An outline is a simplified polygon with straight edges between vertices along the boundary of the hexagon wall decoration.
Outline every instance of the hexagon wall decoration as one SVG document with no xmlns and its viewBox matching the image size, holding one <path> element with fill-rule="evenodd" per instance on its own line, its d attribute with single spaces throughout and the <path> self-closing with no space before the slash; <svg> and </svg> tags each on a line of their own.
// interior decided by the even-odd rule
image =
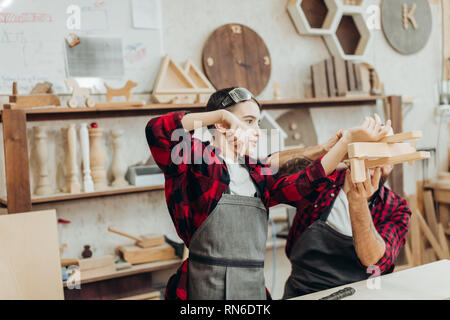
<svg viewBox="0 0 450 320">
<path fill-rule="evenodd" d="M 288 0 L 287 9 L 298 32 L 303 35 L 320 35 L 329 34 L 334 32 L 338 10 L 338 6 L 336 2 L 341 0 Z"/>
<path fill-rule="evenodd" d="M 324 35 L 324 39 L 328 47 L 332 54 L 341 56 L 344 59 L 348 60 L 361 59 L 363 58 L 369 43 L 371 36 L 370 31 L 367 26 L 361 10 L 357 6 L 355 9 L 349 10 L 347 9 L 339 14 L 336 30 L 333 34 Z"/>
</svg>

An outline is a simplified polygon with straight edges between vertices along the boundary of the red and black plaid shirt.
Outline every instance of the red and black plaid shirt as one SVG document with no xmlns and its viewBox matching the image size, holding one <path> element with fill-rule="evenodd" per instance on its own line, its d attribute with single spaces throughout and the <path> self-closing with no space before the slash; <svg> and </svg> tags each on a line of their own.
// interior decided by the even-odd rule
<svg viewBox="0 0 450 320">
<path fill-rule="evenodd" d="M 401 197 L 383 185 L 377 192 L 373 201 L 371 212 L 374 225 L 377 231 L 385 242 L 386 246 L 385 254 L 376 264 L 380 269 L 381 274 L 385 274 L 393 271 L 394 267 L 394 262 L 405 242 L 405 238 L 407 233 L 411 214 L 406 201 Z M 320 215 L 328 210 L 339 193 L 345 182 L 345 174 L 346 170 L 335 170 L 328 178 L 328 182 L 321 187 L 320 195 L 314 204 L 298 204 L 296 215 L 290 228 L 286 248 L 286 253 L 289 258 L 292 249 L 296 241 L 305 229 L 319 219 Z M 357 264 L 362 265 L 359 260 Z"/>
<path fill-rule="evenodd" d="M 218 157 L 220 151 L 206 142 L 193 138 L 191 134 L 184 131 L 181 121 L 186 112 L 174 112 L 152 119 L 148 122 L 146 129 L 146 136 L 152 154 L 156 162 L 165 175 L 165 193 L 168 209 L 178 234 L 188 247 L 191 238 L 195 232 L 213 210 L 228 187 L 230 180 L 227 167 Z M 253 181 L 260 192 L 262 200 L 266 208 L 281 203 L 306 207 L 315 201 L 319 195 L 317 189 L 327 182 L 326 175 L 319 159 L 304 170 L 294 175 L 286 176 L 271 174 L 270 169 L 262 163 L 246 158 L 246 166 Z M 187 284 L 188 264 L 185 260 L 176 274 L 170 278 L 166 290 L 166 299 L 187 299 Z M 177 138 L 172 140 L 172 134 Z"/>
</svg>

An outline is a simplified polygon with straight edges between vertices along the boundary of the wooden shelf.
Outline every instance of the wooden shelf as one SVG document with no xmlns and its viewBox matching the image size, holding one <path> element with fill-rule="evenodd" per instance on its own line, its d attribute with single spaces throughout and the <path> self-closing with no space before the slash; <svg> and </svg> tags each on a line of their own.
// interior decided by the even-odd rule
<svg viewBox="0 0 450 320">
<path fill-rule="evenodd" d="M 57 120 L 113 117 L 122 116 L 136 116 L 143 115 L 162 114 L 169 111 L 183 110 L 196 111 L 204 111 L 205 106 L 202 104 L 152 104 L 139 107 L 105 107 L 83 108 L 71 108 L 63 107 L 22 109 L 26 114 L 27 121 Z M 376 103 L 377 100 L 387 98 L 384 96 L 366 96 L 362 97 L 346 97 L 324 98 L 299 99 L 279 100 L 263 100 L 259 102 L 262 104 L 263 109 L 288 108 L 297 107 L 316 107 L 339 106 L 371 105 Z"/>
<path fill-rule="evenodd" d="M 130 268 L 117 271 L 113 273 L 107 274 L 100 276 L 85 278 L 81 280 L 81 284 L 91 283 L 115 278 L 123 277 L 137 274 L 150 272 L 167 269 L 173 267 L 179 266 L 183 261 L 177 257 L 176 259 L 142 264 L 134 265 Z M 275 244 L 272 238 L 268 240 L 266 246 L 266 250 L 273 250 L 274 246 L 277 248 L 283 248 L 286 244 L 286 240 L 276 238 Z M 63 284 L 65 288 L 68 284 L 64 281 Z"/>
<path fill-rule="evenodd" d="M 164 189 L 164 185 L 157 185 L 159 186 L 154 186 L 136 187 L 132 186 L 124 188 L 114 188 L 110 187 L 104 191 L 100 191 L 85 193 L 70 194 L 68 193 L 60 193 L 49 196 L 33 196 L 31 200 L 32 200 L 32 204 L 39 204 L 46 203 L 63 201 L 81 199 L 98 197 L 109 196 L 142 192 L 145 192 Z M 0 199 L 0 204 L 7 205 L 7 199 Z"/>
<path fill-rule="evenodd" d="M 128 276 L 142 273 L 151 272 L 161 270 L 168 269 L 172 267 L 176 267 L 180 265 L 182 260 L 177 258 L 174 259 L 149 263 L 134 265 L 130 268 L 116 271 L 114 273 L 106 274 L 100 276 L 82 279 L 80 284 L 83 284 L 111 279 L 116 278 Z M 67 285 L 66 281 L 64 281 L 62 286 L 66 287 Z"/>
</svg>

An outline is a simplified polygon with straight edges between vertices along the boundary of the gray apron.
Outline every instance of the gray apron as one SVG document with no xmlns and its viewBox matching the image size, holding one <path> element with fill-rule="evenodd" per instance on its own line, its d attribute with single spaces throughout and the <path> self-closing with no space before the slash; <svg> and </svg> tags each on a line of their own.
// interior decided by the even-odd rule
<svg viewBox="0 0 450 320">
<path fill-rule="evenodd" d="M 334 200 L 328 210 L 321 215 L 320 218 L 307 228 L 296 241 L 292 248 L 289 259 L 292 265 L 291 274 L 286 282 L 283 299 L 287 299 L 335 287 L 350 283 L 367 279 L 371 275 L 366 273 L 366 268 L 358 264 L 358 259 L 353 242 L 353 238 L 342 234 L 335 230 L 326 223 L 328 217 L 334 204 Z"/>
<path fill-rule="evenodd" d="M 264 260 L 266 252 L 267 228 L 268 215 L 265 207 L 260 198 L 234 195 L 224 193 L 213 211 L 195 232 L 190 242 L 189 249 L 188 276 L 188 299 L 201 300 L 205 299 L 212 300 L 230 300 L 243 299 L 262 300 L 266 299 L 264 272 Z"/>
</svg>

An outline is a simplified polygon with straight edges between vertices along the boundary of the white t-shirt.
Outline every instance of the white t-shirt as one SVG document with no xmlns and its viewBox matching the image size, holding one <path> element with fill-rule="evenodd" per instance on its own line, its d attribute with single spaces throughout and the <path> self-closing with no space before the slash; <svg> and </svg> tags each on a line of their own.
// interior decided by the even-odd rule
<svg viewBox="0 0 450 320">
<path fill-rule="evenodd" d="M 224 159 L 229 172 L 230 178 L 230 182 L 229 186 L 230 190 L 230 194 L 235 195 L 254 197 L 257 191 L 256 187 L 253 182 L 248 171 L 245 166 L 239 164 L 228 159 Z"/>
<path fill-rule="evenodd" d="M 347 236 L 352 236 L 352 230 L 350 217 L 349 210 L 349 206 L 347 198 L 345 192 L 341 189 L 336 199 L 326 222 L 329 225 L 338 232 Z"/>
</svg>

